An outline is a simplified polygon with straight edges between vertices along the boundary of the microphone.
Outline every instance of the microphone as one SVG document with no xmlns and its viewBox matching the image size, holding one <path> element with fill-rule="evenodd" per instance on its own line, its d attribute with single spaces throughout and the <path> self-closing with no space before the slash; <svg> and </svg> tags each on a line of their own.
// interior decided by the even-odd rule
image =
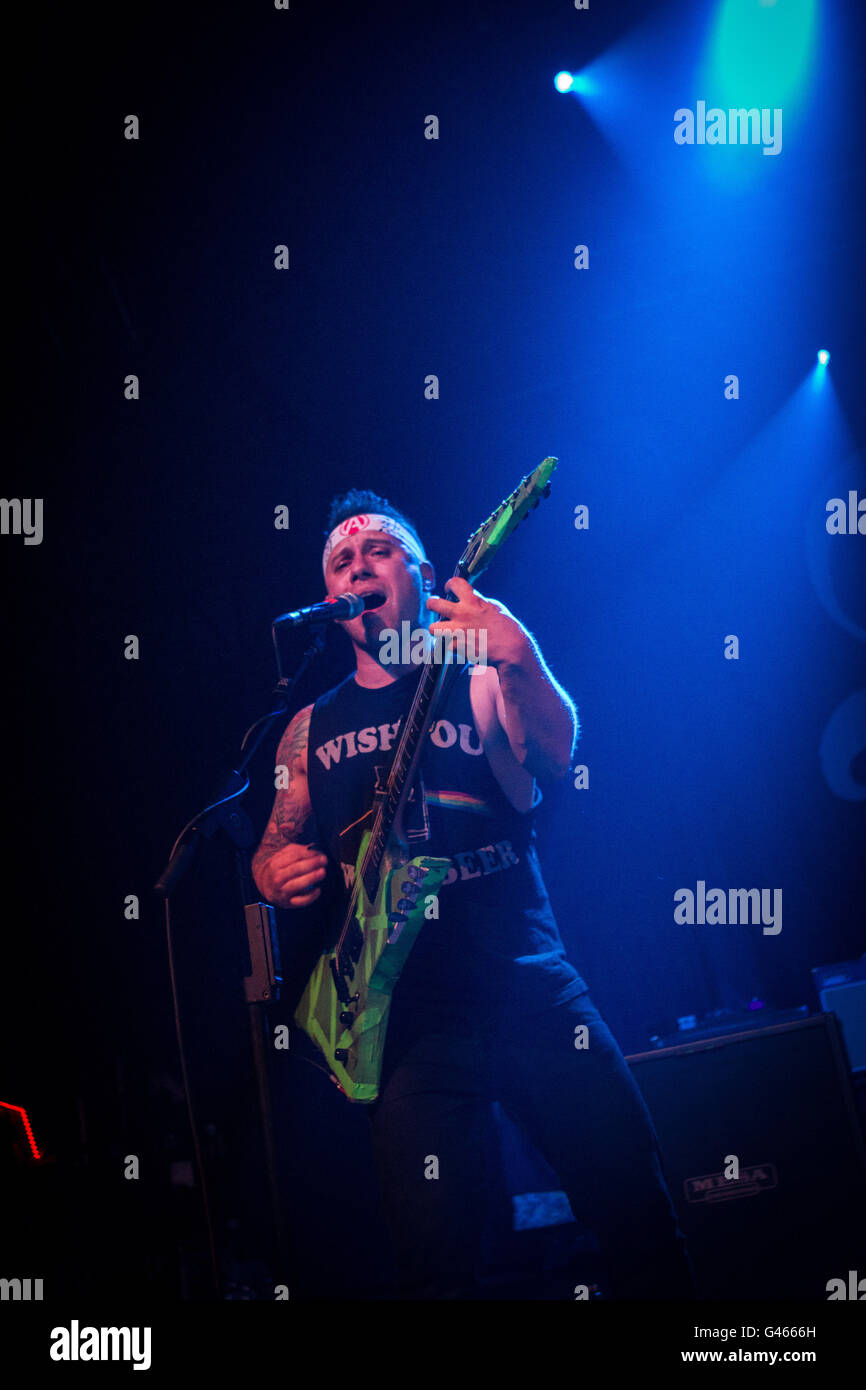
<svg viewBox="0 0 866 1390">
<path fill-rule="evenodd" d="M 326 623 L 332 621 L 347 621 L 370 609 L 379 608 L 385 601 L 385 595 L 379 592 L 362 594 L 346 593 L 307 607 L 282 614 L 274 620 L 273 626 L 283 623 L 296 627 L 305 625 Z"/>
</svg>

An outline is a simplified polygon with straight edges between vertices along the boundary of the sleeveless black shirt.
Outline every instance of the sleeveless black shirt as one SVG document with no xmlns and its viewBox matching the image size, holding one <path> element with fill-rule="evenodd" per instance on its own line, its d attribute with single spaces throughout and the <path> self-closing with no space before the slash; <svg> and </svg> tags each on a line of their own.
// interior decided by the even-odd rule
<svg viewBox="0 0 866 1390">
<path fill-rule="evenodd" d="M 519 813 L 505 796 L 482 749 L 470 703 L 471 666 L 462 668 L 426 738 L 419 771 L 404 818 L 410 853 L 450 858 L 452 867 L 438 894 L 438 915 L 425 919 L 393 994 L 390 1030 L 411 1018 L 431 1031 L 493 1026 L 506 1010 L 535 1011 L 563 1003 L 588 987 L 567 959 L 537 861 L 533 812 Z M 310 720 L 307 765 L 310 797 L 322 850 L 341 867 L 345 884 L 351 884 L 362 833 L 371 826 L 375 789 L 390 767 L 401 721 L 409 709 L 419 675 L 412 672 L 386 686 L 374 689 L 359 686 L 353 674 L 315 702 Z"/>
</svg>

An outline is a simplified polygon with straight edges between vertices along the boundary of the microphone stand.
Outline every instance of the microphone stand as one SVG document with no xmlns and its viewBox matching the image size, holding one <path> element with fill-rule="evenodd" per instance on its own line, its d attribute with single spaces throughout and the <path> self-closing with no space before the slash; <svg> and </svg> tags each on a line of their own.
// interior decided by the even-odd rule
<svg viewBox="0 0 866 1390">
<path fill-rule="evenodd" d="M 282 980 L 278 937 L 273 906 L 259 901 L 251 873 L 250 851 L 256 839 L 251 821 L 239 804 L 251 783 L 245 771 L 276 721 L 287 716 L 297 684 L 324 647 L 324 624 L 314 627 L 312 638 L 293 676 L 283 675 L 275 620 L 271 628 L 278 678 L 274 693 L 280 704 L 253 723 L 242 739 L 239 760 L 226 779 L 219 795 L 188 822 L 176 839 L 168 863 L 153 889 L 164 901 L 170 923 L 170 899 L 190 869 L 204 843 L 221 828 L 233 843 L 250 958 L 250 974 L 243 979 L 248 1012 L 273 1230 L 273 1253 L 278 1282 L 285 1282 L 286 1248 L 268 1072 L 268 1044 L 267 1005 L 279 999 Z M 181 1058 L 188 1110 L 197 1154 L 216 1285 L 221 1294 L 204 1178 L 181 1045 Z"/>
</svg>

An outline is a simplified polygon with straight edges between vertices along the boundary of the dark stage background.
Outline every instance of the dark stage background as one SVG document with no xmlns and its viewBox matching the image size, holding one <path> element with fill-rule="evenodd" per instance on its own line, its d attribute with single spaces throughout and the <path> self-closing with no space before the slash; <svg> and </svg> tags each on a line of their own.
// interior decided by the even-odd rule
<svg viewBox="0 0 866 1390">
<path fill-rule="evenodd" d="M 247 726 L 268 707 L 275 673 L 268 626 L 275 614 L 321 597 L 320 554 L 328 499 L 350 485 L 382 492 L 417 521 L 442 585 L 471 531 L 545 454 L 561 459 L 551 495 L 480 583 L 534 631 L 553 671 L 578 704 L 589 787 L 547 787 L 538 822 L 542 865 L 567 949 L 625 1052 L 641 1051 L 685 1016 L 818 1005 L 810 969 L 862 955 L 866 772 L 864 535 L 827 533 L 828 500 L 864 494 L 863 144 L 862 5 L 794 6 L 805 30 L 749 76 L 733 66 L 720 3 L 482 3 L 419 4 L 78 7 L 40 5 L 11 54 L 16 86 L 7 169 L 14 445 L 7 448 L 3 496 L 45 499 L 42 544 L 4 533 L 6 892 L 1 1100 L 26 1106 L 46 1159 L 41 1175 L 15 1158 L 9 1180 L 27 1186 L 28 1232 L 55 1287 L 141 1287 L 165 1297 L 207 1296 L 207 1260 L 174 1033 L 162 910 L 152 891 L 177 831 L 219 786 Z M 182 1023 L 227 1280 L 255 1280 L 263 1187 L 231 846 L 218 837 L 178 896 L 173 918 Z M 273 1078 L 288 1202 L 327 1226 L 335 1151 L 360 1186 L 370 1178 L 364 1122 L 316 1072 L 289 1080 L 289 1058 Z M 675 109 L 730 102 L 785 109 L 783 149 L 679 145 L 672 138 Z M 782 889 L 783 930 L 676 923 L 674 892 L 709 886 Z M 341 633 L 331 633 L 327 653 L 298 695 L 305 704 L 351 668 Z M 274 736 L 257 761 L 247 808 L 259 836 L 271 803 Z M 367 1289 L 323 1263 L 292 1274 L 302 1294 Z M 368 1247 L 371 1287 L 386 1287 L 388 1259 L 373 1210 L 358 1222 Z M 587 74 L 580 97 L 554 90 L 559 68 Z M 287 961 L 304 922 L 280 918 Z M 129 1154 L 141 1156 L 141 1181 L 122 1180 Z M 123 138 L 128 114 L 140 118 L 139 139 Z M 124 398 L 128 375 L 139 377 L 140 399 Z"/>
</svg>

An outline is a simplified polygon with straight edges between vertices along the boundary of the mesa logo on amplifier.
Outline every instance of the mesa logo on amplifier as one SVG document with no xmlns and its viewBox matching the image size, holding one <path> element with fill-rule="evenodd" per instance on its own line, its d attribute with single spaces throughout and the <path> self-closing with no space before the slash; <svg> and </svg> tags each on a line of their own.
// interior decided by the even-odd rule
<svg viewBox="0 0 866 1390">
<path fill-rule="evenodd" d="M 774 1164 L 758 1164 L 740 1169 L 740 1178 L 729 1178 L 722 1172 L 684 1179 L 683 1187 L 686 1201 L 690 1203 L 700 1203 L 715 1202 L 752 1196 L 778 1186 L 778 1177 Z"/>
</svg>

